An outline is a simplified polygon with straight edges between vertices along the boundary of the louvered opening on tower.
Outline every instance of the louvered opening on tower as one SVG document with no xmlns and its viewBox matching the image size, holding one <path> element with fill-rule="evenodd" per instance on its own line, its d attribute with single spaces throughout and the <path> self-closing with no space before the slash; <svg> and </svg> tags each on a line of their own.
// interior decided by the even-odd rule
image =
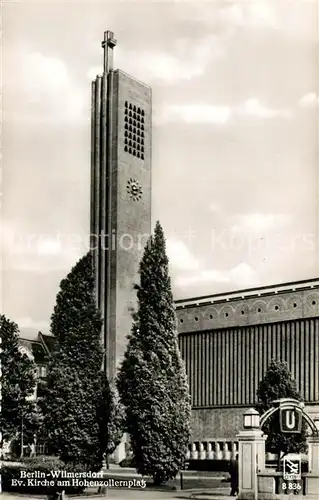
<svg viewBox="0 0 319 500">
<path fill-rule="evenodd" d="M 144 131 L 145 111 L 131 102 L 125 100 L 124 113 L 125 130 L 124 134 L 125 138 L 124 145 L 124 151 L 132 155 L 141 160 L 144 160 Z"/>
</svg>

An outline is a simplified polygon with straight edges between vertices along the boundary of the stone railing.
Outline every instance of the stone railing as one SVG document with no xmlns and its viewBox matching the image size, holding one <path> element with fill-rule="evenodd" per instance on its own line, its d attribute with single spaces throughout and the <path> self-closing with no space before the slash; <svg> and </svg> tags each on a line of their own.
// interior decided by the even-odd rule
<svg viewBox="0 0 319 500">
<path fill-rule="evenodd" d="M 189 444 L 189 447 L 187 455 L 187 460 L 227 460 L 234 459 L 238 451 L 238 441 L 235 441 L 224 438 L 220 438 L 216 439 L 209 439 L 202 441 L 195 441 Z M 130 456 L 128 442 L 123 442 L 117 450 L 115 456 L 117 462 Z M 266 461 L 272 461 L 276 460 L 276 455 L 266 453 Z"/>
<path fill-rule="evenodd" d="M 187 460 L 229 460 L 235 458 L 238 451 L 238 441 L 227 440 L 226 438 L 222 438 L 214 440 L 212 439 L 205 441 L 195 441 L 189 444 L 189 449 L 187 455 Z M 275 461 L 277 458 L 276 454 L 266 453 L 266 462 Z"/>
<path fill-rule="evenodd" d="M 217 440 L 212 440 L 192 442 L 189 446 L 189 450 L 187 454 L 187 460 L 229 460 L 235 457 L 238 452 L 238 441 L 231 441 L 224 439 L 219 439 Z"/>
</svg>

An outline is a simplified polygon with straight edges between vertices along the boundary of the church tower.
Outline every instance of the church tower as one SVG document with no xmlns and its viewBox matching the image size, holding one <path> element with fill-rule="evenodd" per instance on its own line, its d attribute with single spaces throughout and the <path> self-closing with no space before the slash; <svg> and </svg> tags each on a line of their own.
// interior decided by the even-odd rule
<svg viewBox="0 0 319 500">
<path fill-rule="evenodd" d="M 144 247 L 151 230 L 151 172 L 152 100 L 150 87 L 138 81 L 120 70 L 113 70 L 113 50 L 117 43 L 112 32 L 106 31 L 102 45 L 104 52 L 104 63 L 103 74 L 96 77 L 92 84 L 91 141 L 91 219 L 90 224 L 91 244 L 96 272 L 96 300 L 103 319 L 102 340 L 105 351 L 105 369 L 110 378 L 114 377 L 117 365 L 125 351 L 126 335 L 130 333 L 132 322 L 131 311 L 136 307 L 136 292 L 133 285 L 138 282 L 138 266 L 143 254 Z"/>
</svg>

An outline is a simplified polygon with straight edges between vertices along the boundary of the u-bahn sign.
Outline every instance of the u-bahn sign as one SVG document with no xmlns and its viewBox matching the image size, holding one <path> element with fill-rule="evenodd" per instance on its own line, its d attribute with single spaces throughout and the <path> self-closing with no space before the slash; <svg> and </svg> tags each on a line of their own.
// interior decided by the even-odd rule
<svg viewBox="0 0 319 500">
<path fill-rule="evenodd" d="M 296 400 L 288 398 L 284 398 L 279 400 L 273 401 L 273 406 L 262 415 L 260 419 L 260 427 L 262 428 L 267 420 L 269 420 L 277 411 L 279 415 L 280 428 L 282 433 L 300 433 L 302 429 L 302 421 L 304 420 L 311 430 L 314 436 L 319 436 L 319 432 L 313 420 L 304 410 L 304 404 Z"/>
<path fill-rule="evenodd" d="M 302 412 L 301 408 L 291 406 L 291 407 L 288 406 L 284 407 L 279 407 L 280 428 L 282 433 L 301 433 L 302 423 Z"/>
</svg>

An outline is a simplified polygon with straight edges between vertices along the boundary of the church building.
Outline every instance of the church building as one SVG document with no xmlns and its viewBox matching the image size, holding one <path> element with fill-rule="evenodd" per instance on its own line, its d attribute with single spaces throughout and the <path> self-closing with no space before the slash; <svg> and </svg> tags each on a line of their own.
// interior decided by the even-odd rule
<svg viewBox="0 0 319 500">
<path fill-rule="evenodd" d="M 176 301 L 180 347 L 186 366 L 192 399 L 192 442 L 190 446 L 190 458 L 228 458 L 236 452 L 236 435 L 242 426 L 242 415 L 245 410 L 255 405 L 258 385 L 272 359 L 279 358 L 287 361 L 308 410 L 315 419 L 319 419 L 319 278 L 305 282 L 292 283 L 211 296 Z M 137 279 L 138 266 L 146 239 L 151 230 L 151 88 L 119 70 L 114 70 L 112 52 L 116 44 L 113 33 L 107 31 L 102 44 L 104 51 L 104 73 L 93 82 L 92 99 L 92 123 L 91 234 L 114 236 L 115 244 L 105 252 L 100 243 L 94 251 L 97 273 L 97 302 L 104 318 L 103 339 L 108 356 L 107 363 L 109 376 L 113 376 L 125 348 L 125 338 L 131 327 L 131 308 L 135 306 L 135 293 L 133 286 Z M 125 239 L 130 241 L 129 251 L 125 246 Z"/>
<path fill-rule="evenodd" d="M 248 409 L 256 406 L 258 385 L 263 378 L 271 361 L 278 358 L 287 362 L 300 394 L 305 404 L 305 409 L 319 427 L 319 278 L 295 283 L 289 283 L 184 300 L 175 301 L 178 321 L 179 342 L 182 355 L 186 365 L 192 400 L 192 443 L 190 447 L 190 458 L 199 459 L 227 459 L 237 451 L 236 435 L 242 428 L 242 414 Z"/>
</svg>

